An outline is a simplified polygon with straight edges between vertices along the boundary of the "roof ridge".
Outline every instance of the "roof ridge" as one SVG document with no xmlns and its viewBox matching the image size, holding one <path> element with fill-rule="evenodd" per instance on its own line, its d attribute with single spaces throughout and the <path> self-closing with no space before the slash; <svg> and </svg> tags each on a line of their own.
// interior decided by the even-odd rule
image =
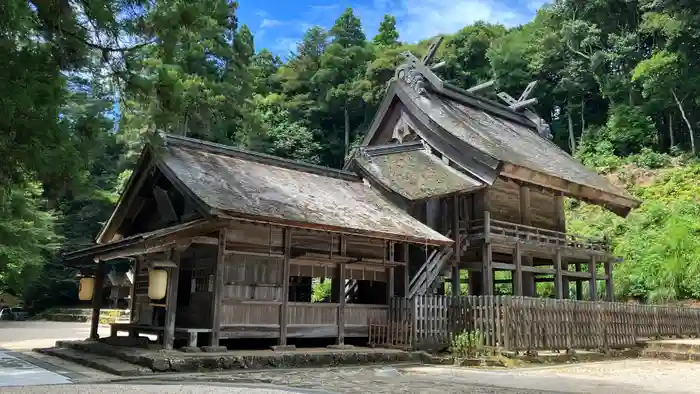
<svg viewBox="0 0 700 394">
<path fill-rule="evenodd" d="M 270 165 L 314 174 L 339 178 L 351 181 L 360 181 L 358 175 L 352 172 L 288 159 L 268 154 L 248 150 L 231 146 L 183 136 L 164 133 L 162 134 L 165 145 L 178 145 L 193 149 L 201 150 L 210 153 L 217 154 L 244 159 Z"/>
</svg>

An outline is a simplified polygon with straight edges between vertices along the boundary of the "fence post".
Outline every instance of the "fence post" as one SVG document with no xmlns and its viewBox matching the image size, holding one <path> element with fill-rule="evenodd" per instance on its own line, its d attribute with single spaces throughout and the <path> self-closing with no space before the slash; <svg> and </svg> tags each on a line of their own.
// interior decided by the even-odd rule
<svg viewBox="0 0 700 394">
<path fill-rule="evenodd" d="M 656 339 L 660 339 L 661 335 L 659 324 L 659 319 L 658 306 L 654 305 L 653 308 L 654 331 L 654 335 Z"/>
<path fill-rule="evenodd" d="M 513 297 L 503 297 L 502 301 L 502 305 L 503 338 L 503 342 L 502 346 L 506 351 L 510 350 L 511 343 L 510 336 L 511 332 L 510 319 L 510 309 L 512 305 Z"/>
</svg>

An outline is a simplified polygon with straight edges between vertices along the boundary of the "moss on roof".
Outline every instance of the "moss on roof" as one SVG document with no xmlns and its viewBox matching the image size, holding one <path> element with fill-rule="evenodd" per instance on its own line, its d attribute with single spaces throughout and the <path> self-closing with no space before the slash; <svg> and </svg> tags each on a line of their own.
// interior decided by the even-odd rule
<svg viewBox="0 0 700 394">
<path fill-rule="evenodd" d="M 462 192 L 477 189 L 483 187 L 483 183 L 466 175 L 447 165 L 438 158 L 430 153 L 421 145 L 416 145 L 416 149 L 398 151 L 391 150 L 391 146 L 387 146 L 387 150 L 383 152 L 373 147 L 372 151 L 367 150 L 357 156 L 357 162 L 369 175 L 389 189 L 409 200 L 418 200 L 437 197 L 457 192 Z"/>
</svg>

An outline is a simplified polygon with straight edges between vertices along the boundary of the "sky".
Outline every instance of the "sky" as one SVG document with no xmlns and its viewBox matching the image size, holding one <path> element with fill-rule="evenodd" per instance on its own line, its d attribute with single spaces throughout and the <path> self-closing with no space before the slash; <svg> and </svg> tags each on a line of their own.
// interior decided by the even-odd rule
<svg viewBox="0 0 700 394">
<path fill-rule="evenodd" d="M 370 40 L 375 34 L 385 13 L 389 13 L 396 17 L 399 39 L 404 42 L 414 43 L 441 33 L 446 34 L 453 33 L 465 26 L 479 20 L 514 26 L 528 22 L 534 17 L 536 11 L 547 0 L 335 0 L 238 0 L 239 4 L 238 16 L 240 24 L 247 24 L 253 33 L 257 50 L 266 48 L 283 58 L 296 48 L 296 44 L 308 28 L 315 24 L 328 29 L 345 8 L 351 7 L 362 22 L 365 33 Z"/>
</svg>

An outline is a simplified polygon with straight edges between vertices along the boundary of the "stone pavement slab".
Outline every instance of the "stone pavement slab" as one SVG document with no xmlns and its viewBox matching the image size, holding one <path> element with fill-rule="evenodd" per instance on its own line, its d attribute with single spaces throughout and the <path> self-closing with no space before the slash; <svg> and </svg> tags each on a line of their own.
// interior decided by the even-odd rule
<svg viewBox="0 0 700 394">
<path fill-rule="evenodd" d="M 27 361 L 17 354 L 6 350 L 0 349 L 0 387 L 36 385 L 48 385 L 72 383 L 68 377 L 41 367 Z"/>
</svg>

